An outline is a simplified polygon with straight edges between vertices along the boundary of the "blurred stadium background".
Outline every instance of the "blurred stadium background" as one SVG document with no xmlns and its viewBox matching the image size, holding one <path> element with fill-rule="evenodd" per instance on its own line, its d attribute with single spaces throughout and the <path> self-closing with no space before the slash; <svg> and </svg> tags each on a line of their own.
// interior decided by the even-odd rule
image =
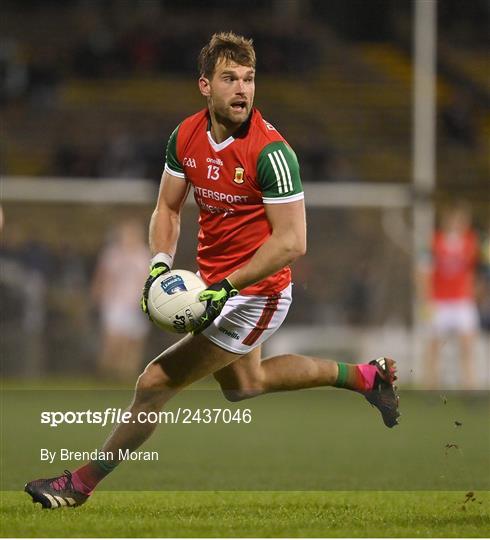
<svg viewBox="0 0 490 540">
<path fill-rule="evenodd" d="M 266 352 L 293 350 L 357 361 L 385 354 L 398 357 L 405 386 L 421 382 L 424 310 L 415 301 L 413 274 L 417 259 L 417 245 L 425 241 L 428 230 L 423 224 L 418 238 L 414 223 L 417 204 L 428 218 L 446 202 L 460 199 L 470 202 L 483 247 L 490 224 L 490 198 L 488 160 L 490 125 L 490 84 L 488 68 L 488 37 L 489 3 L 485 0 L 442 0 L 437 3 L 436 120 L 436 172 L 434 189 L 413 189 L 413 144 L 414 2 L 409 0 L 275 0 L 234 1 L 78 0 L 3 0 L 0 22 L 0 55 L 1 159 L 3 220 L 0 286 L 2 309 L 2 375 L 17 378 L 95 375 L 101 347 L 100 314 L 91 294 L 97 258 L 120 222 L 132 218 L 147 226 L 157 192 L 167 138 L 178 122 L 204 105 L 197 89 L 195 60 L 201 47 L 215 31 L 231 29 L 254 39 L 258 56 L 256 104 L 288 140 L 299 156 L 309 209 L 309 252 L 294 268 L 295 300 L 286 324 L 269 343 Z M 479 303 L 483 323 L 478 348 L 482 386 L 489 386 L 490 260 L 481 259 Z M 192 202 L 186 206 L 176 267 L 195 269 L 196 208 Z M 145 361 L 175 340 L 153 328 L 145 344 Z M 449 346 L 444 351 L 452 368 L 444 384 L 458 386 L 457 351 Z"/>
</svg>

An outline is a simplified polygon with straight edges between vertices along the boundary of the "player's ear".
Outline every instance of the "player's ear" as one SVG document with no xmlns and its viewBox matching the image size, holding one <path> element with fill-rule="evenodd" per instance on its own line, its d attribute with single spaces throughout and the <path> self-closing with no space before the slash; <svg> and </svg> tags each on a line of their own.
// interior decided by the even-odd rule
<svg viewBox="0 0 490 540">
<path fill-rule="evenodd" d="M 210 83 L 209 79 L 208 79 L 203 76 L 201 76 L 198 81 L 199 89 L 202 95 L 206 97 L 210 97 Z"/>
</svg>

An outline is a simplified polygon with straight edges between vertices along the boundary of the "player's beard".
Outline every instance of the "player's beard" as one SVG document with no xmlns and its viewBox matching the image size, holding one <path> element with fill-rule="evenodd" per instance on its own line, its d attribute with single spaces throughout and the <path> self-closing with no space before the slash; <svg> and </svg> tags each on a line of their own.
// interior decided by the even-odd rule
<svg viewBox="0 0 490 540">
<path fill-rule="evenodd" d="M 243 110 L 243 114 L 236 115 L 232 113 L 231 102 L 227 103 L 223 102 L 217 104 L 212 98 L 208 102 L 208 107 L 212 110 L 217 121 L 231 131 L 238 129 L 249 117 L 252 106 L 252 102 L 247 100 Z"/>
<path fill-rule="evenodd" d="M 226 110 L 215 110 L 215 116 L 218 122 L 222 124 L 231 130 L 239 128 L 243 123 L 247 121 L 250 113 L 250 107 L 245 106 L 242 114 L 238 115 L 234 115 L 233 113 Z"/>
</svg>

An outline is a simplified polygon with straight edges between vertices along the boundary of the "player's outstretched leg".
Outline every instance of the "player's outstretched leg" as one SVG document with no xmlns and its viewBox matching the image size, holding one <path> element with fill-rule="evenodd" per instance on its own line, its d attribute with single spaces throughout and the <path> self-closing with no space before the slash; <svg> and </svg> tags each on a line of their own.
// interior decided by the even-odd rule
<svg viewBox="0 0 490 540">
<path fill-rule="evenodd" d="M 394 381 L 396 380 L 396 363 L 391 359 L 382 357 L 365 364 L 349 364 L 297 354 L 285 354 L 267 358 L 262 361 L 260 347 L 257 348 L 214 374 L 220 384 L 225 396 L 231 401 L 239 401 L 267 393 L 325 386 L 333 386 L 357 392 L 365 396 L 368 401 L 381 412 L 384 424 L 391 428 L 398 423 L 398 397 L 395 393 Z"/>
<path fill-rule="evenodd" d="M 74 484 L 71 471 L 65 470 L 63 475 L 48 479 L 42 479 L 34 480 L 26 484 L 24 489 L 32 498 L 33 503 L 40 503 L 44 509 L 52 509 L 62 507 L 73 507 L 83 505 L 90 495 L 81 492 Z"/>
<path fill-rule="evenodd" d="M 169 348 L 147 366 L 137 383 L 133 400 L 127 409 L 136 422 L 122 423 L 117 425 L 104 444 L 100 452 L 106 456 L 114 456 L 109 460 L 105 461 L 98 460 L 90 461 L 72 473 L 68 470 L 58 477 L 31 481 L 25 486 L 25 490 L 32 498 L 34 502 L 39 502 L 45 508 L 75 507 L 84 504 L 100 481 L 116 468 L 120 460 L 118 456 L 122 452 L 135 450 L 148 439 L 156 428 L 156 424 L 137 420 L 141 417 L 147 418 L 149 412 L 160 411 L 171 398 L 186 386 L 225 366 L 240 356 L 223 350 L 203 336 L 188 336 Z"/>
</svg>

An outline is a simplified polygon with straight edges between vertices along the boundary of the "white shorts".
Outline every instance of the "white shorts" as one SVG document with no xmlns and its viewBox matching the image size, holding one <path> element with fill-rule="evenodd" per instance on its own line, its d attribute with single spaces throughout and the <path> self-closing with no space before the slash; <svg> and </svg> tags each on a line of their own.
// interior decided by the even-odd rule
<svg viewBox="0 0 490 540">
<path fill-rule="evenodd" d="M 150 328 L 148 321 L 143 313 L 138 309 L 112 306 L 104 309 L 101 314 L 103 325 L 106 332 L 117 335 L 121 335 L 131 339 L 141 339 L 147 335 Z"/>
<path fill-rule="evenodd" d="M 203 333 L 208 339 L 222 348 L 233 353 L 246 354 L 268 339 L 281 325 L 285 319 L 292 301 L 291 284 L 281 292 L 272 296 L 250 296 L 238 295 L 229 299 L 226 303 L 221 313 Z"/>
<path fill-rule="evenodd" d="M 432 328 L 435 334 L 440 335 L 452 332 L 461 334 L 475 332 L 478 328 L 479 322 L 477 309 L 475 303 L 470 300 L 458 300 L 454 301 L 435 301 L 434 306 Z"/>
</svg>

